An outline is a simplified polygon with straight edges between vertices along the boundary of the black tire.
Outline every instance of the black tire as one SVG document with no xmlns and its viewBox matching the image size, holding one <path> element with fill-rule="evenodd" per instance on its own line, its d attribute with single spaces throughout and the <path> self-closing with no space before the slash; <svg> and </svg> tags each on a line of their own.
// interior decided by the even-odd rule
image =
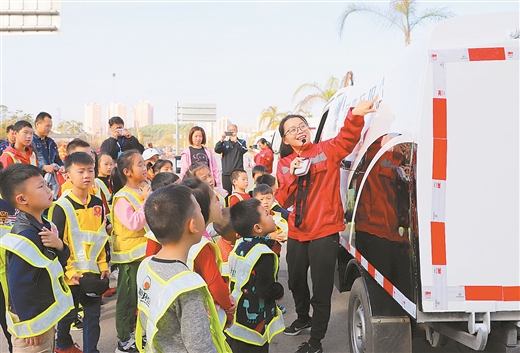
<svg viewBox="0 0 520 353">
<path fill-rule="evenodd" d="M 348 319 L 347 325 L 348 335 L 348 340 L 351 353 L 355 353 L 374 352 L 374 330 L 373 330 L 368 300 L 363 280 L 361 278 L 357 278 L 354 282 L 350 292 L 349 303 L 347 315 Z"/>
</svg>

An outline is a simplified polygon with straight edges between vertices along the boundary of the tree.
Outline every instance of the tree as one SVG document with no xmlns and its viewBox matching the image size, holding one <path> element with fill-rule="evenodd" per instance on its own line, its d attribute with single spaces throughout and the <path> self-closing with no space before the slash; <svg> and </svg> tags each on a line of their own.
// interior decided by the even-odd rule
<svg viewBox="0 0 520 353">
<path fill-rule="evenodd" d="M 276 129 L 279 125 L 282 118 L 289 114 L 290 113 L 284 112 L 278 112 L 277 107 L 278 106 L 270 106 L 262 111 L 259 120 L 260 118 L 260 127 L 265 126 L 267 131 L 268 130 L 272 130 Z M 268 122 L 265 124 L 263 123 Z"/>
<path fill-rule="evenodd" d="M 9 111 L 7 106 L 3 105 L 0 105 L 0 137 L 5 140 L 6 135 L 5 131 L 8 126 L 13 124 L 20 120 L 25 120 L 29 122 L 34 125 L 34 120 L 32 114 L 24 113 L 23 110 L 17 110 L 14 112 Z"/>
<path fill-rule="evenodd" d="M 350 3 L 342 14 L 339 19 L 339 32 L 340 38 L 343 33 L 347 17 L 354 12 L 360 12 L 368 14 L 378 24 L 386 23 L 387 27 L 398 27 L 404 33 L 406 46 L 410 44 L 411 37 L 411 32 L 417 25 L 422 24 L 430 20 L 438 21 L 455 15 L 447 7 L 437 8 L 429 8 L 417 15 L 417 0 L 391 0 L 388 11 L 382 11 L 379 7 L 364 3 Z"/>
<path fill-rule="evenodd" d="M 71 134 L 75 135 L 84 134 L 83 127 L 83 123 L 75 120 L 67 120 L 69 121 L 64 121 L 57 125 L 56 130 L 61 133 L 64 134 Z"/>
<path fill-rule="evenodd" d="M 302 99 L 295 107 L 295 111 L 307 111 L 311 106 L 317 102 L 321 102 L 325 104 L 337 92 L 340 87 L 340 83 L 338 78 L 331 76 L 327 81 L 324 87 L 322 89 L 316 82 L 312 83 L 307 83 L 300 86 L 296 91 L 293 96 L 293 102 L 302 90 L 309 89 L 313 90 L 313 92 Z"/>
</svg>

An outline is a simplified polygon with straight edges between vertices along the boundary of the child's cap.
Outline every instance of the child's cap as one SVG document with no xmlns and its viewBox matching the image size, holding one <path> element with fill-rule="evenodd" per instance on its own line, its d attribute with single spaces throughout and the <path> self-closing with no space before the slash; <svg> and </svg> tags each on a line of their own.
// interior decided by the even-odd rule
<svg viewBox="0 0 520 353">
<path fill-rule="evenodd" d="M 145 161 L 150 159 L 156 155 L 159 155 L 159 152 L 154 148 L 148 148 L 146 149 L 145 149 L 142 155 Z"/>
</svg>

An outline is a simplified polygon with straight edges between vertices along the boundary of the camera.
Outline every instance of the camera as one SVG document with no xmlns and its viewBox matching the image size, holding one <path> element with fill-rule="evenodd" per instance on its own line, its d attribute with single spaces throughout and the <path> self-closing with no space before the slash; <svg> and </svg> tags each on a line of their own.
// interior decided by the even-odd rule
<svg viewBox="0 0 520 353">
<path fill-rule="evenodd" d="M 225 135 L 229 137 L 232 136 L 233 136 L 233 132 L 226 131 L 225 134 Z"/>
</svg>

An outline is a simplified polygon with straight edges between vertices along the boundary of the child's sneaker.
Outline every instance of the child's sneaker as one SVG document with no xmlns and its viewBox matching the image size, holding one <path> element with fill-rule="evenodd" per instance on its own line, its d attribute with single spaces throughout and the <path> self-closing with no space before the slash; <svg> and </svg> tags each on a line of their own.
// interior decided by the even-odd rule
<svg viewBox="0 0 520 353">
<path fill-rule="evenodd" d="M 117 347 L 115 351 L 115 353 L 138 353 L 138 351 L 135 344 L 135 340 L 133 339 L 131 339 L 124 344 L 120 341 L 118 341 Z"/>
<path fill-rule="evenodd" d="M 56 346 L 55 350 L 55 353 L 83 353 L 83 351 L 81 350 L 76 342 L 74 342 L 74 344 L 70 347 L 66 349 L 58 349 Z"/>
<path fill-rule="evenodd" d="M 102 295 L 102 297 L 110 297 L 114 295 L 117 291 L 116 288 L 109 288 L 109 289 L 105 291 Z"/>
<path fill-rule="evenodd" d="M 280 304 L 278 303 L 276 304 L 279 309 L 281 310 L 282 314 L 285 314 L 286 312 L 286 308 Z"/>
</svg>

